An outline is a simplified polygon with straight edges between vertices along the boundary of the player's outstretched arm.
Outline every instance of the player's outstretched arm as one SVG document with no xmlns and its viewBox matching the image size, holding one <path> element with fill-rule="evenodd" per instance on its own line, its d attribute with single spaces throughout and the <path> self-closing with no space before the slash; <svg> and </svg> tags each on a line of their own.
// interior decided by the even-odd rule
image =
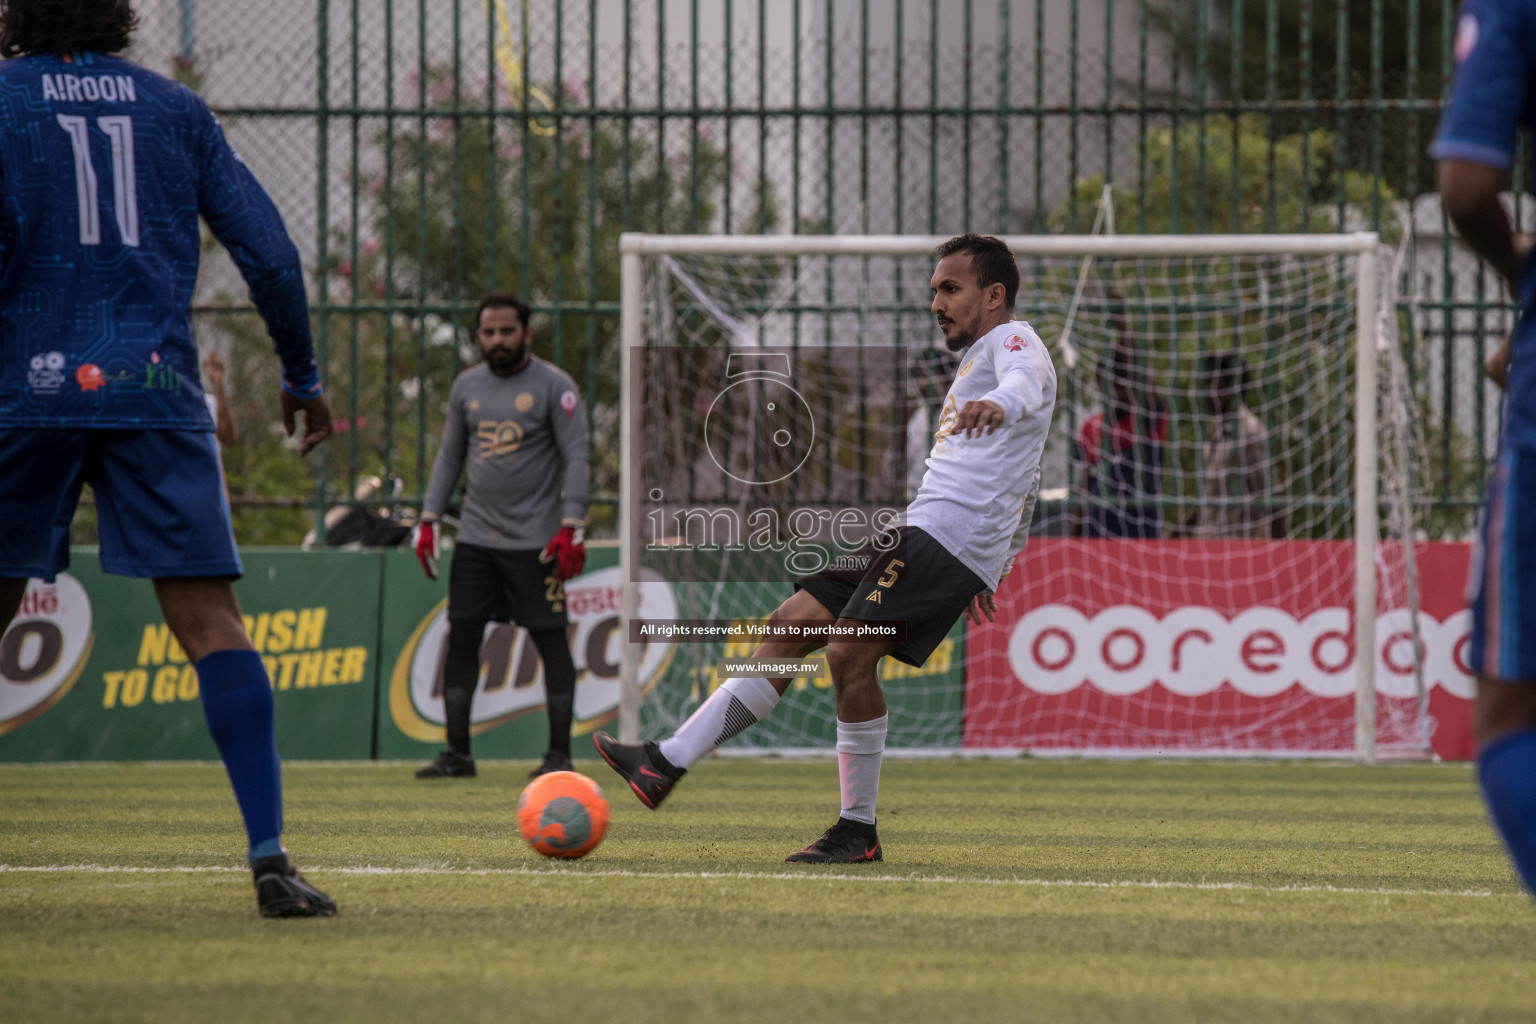
<svg viewBox="0 0 1536 1024">
<path fill-rule="evenodd" d="M 969 437 L 974 436 L 984 436 L 992 433 L 1006 422 L 1006 414 L 1002 407 L 996 403 L 985 399 L 981 399 L 968 402 L 959 410 L 951 436 Z"/>
<path fill-rule="evenodd" d="M 306 455 L 333 433 L 334 427 L 328 401 L 322 393 L 308 398 L 301 398 L 283 389 L 280 400 L 285 433 L 292 438 L 298 426 L 298 418 L 301 413 L 304 420 L 299 442 L 299 450 L 301 457 Z"/>
<path fill-rule="evenodd" d="M 1022 420 L 1054 406 L 1055 376 L 1048 357 L 1036 336 L 1014 335 L 1007 344 L 995 349 L 997 387 L 960 409 L 953 433 L 965 436 L 984 436 L 999 428 L 1010 427 Z"/>
</svg>

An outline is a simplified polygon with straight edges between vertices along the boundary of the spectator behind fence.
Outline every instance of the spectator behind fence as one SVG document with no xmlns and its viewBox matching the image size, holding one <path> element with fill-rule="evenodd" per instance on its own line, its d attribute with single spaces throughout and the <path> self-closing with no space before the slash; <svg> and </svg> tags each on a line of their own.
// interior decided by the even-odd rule
<svg viewBox="0 0 1536 1024">
<path fill-rule="evenodd" d="M 1107 408 L 1088 417 L 1079 429 L 1074 449 L 1076 492 L 1089 498 L 1083 517 L 1073 522 L 1072 535 L 1088 538 L 1156 539 L 1162 537 L 1161 482 L 1168 417 L 1166 401 L 1148 388 L 1125 314 L 1117 313 L 1110 319 L 1118 337 L 1108 354 L 1100 359 L 1098 375 Z"/>
<path fill-rule="evenodd" d="M 225 367 L 217 352 L 210 351 L 202 360 L 201 366 L 208 383 L 204 393 L 204 398 L 215 425 L 215 437 L 221 446 L 228 448 L 238 445 L 238 434 L 235 426 L 225 388 Z"/>
<path fill-rule="evenodd" d="M 1207 420 L 1203 427 L 1198 503 L 1184 522 L 1187 535 L 1204 538 L 1281 539 L 1285 534 L 1285 515 L 1271 500 L 1276 475 L 1270 463 L 1268 429 L 1243 400 L 1248 386 L 1248 370 L 1240 354 L 1228 351 L 1202 355 L 1198 380 L 1202 387 L 1201 406 Z"/>
</svg>

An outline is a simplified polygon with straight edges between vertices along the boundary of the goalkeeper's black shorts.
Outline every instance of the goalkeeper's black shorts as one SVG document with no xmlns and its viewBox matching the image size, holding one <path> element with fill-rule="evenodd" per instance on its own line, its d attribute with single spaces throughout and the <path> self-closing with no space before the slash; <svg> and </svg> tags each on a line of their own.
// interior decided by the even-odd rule
<svg viewBox="0 0 1536 1024">
<path fill-rule="evenodd" d="M 891 656 L 919 668 L 941 643 L 975 597 L 987 589 L 984 581 L 927 533 L 914 527 L 899 527 L 894 545 L 888 540 L 879 546 L 873 541 L 851 556 L 842 556 L 824 571 L 799 579 L 795 589 L 806 591 L 837 618 L 903 626 Z M 851 572 L 844 566 L 854 564 L 859 570 Z"/>
<path fill-rule="evenodd" d="M 569 625 L 563 583 L 554 576 L 554 564 L 541 562 L 537 550 L 501 550 L 460 543 L 455 546 L 449 581 L 448 617 L 450 621 L 511 622 L 531 631 L 562 629 Z"/>
</svg>

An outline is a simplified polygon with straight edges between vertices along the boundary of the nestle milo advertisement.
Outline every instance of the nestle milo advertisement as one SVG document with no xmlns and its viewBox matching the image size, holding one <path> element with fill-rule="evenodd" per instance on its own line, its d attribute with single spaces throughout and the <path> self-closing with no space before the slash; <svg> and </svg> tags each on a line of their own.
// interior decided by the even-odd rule
<svg viewBox="0 0 1536 1024">
<path fill-rule="evenodd" d="M 0 640 L 0 761 L 205 759 L 218 757 L 203 721 L 197 674 L 160 616 L 151 581 L 102 574 L 93 549 L 75 549 L 69 570 L 51 584 L 31 581 L 19 614 Z M 379 554 L 252 550 L 242 553 L 246 574 L 236 585 L 247 631 L 272 677 L 280 752 L 287 758 L 368 758 L 372 753 L 381 562 Z"/>
</svg>

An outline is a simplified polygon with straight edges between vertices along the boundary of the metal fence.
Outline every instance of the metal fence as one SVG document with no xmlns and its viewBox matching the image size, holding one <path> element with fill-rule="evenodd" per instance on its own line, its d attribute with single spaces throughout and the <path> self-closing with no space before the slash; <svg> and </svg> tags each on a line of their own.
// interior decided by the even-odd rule
<svg viewBox="0 0 1536 1024">
<path fill-rule="evenodd" d="M 131 57 L 194 84 L 217 110 L 235 146 L 275 196 L 310 268 L 317 341 L 341 431 L 311 467 L 285 453 L 275 427 L 275 366 L 231 264 L 212 247 L 196 302 L 201 343 L 227 353 L 242 444 L 226 456 L 242 542 L 291 542 L 369 474 L 400 476 L 406 502 L 424 489 L 452 375 L 473 352 L 466 315 L 490 288 L 516 290 L 535 305 L 536 351 L 565 367 L 584 387 L 594 437 L 595 520 L 611 527 L 617 480 L 617 237 L 624 230 L 699 232 L 1029 233 L 1089 230 L 1108 184 L 1119 233 L 1338 230 L 1371 225 L 1405 250 L 1404 322 L 1426 442 L 1425 520 L 1442 535 L 1466 532 L 1497 426 L 1496 396 L 1480 379 L 1481 356 L 1512 322 L 1497 281 L 1448 235 L 1425 155 L 1451 65 L 1454 0 L 334 0 L 276 0 L 257 6 L 192 0 L 139 0 L 142 26 Z"/>
</svg>

